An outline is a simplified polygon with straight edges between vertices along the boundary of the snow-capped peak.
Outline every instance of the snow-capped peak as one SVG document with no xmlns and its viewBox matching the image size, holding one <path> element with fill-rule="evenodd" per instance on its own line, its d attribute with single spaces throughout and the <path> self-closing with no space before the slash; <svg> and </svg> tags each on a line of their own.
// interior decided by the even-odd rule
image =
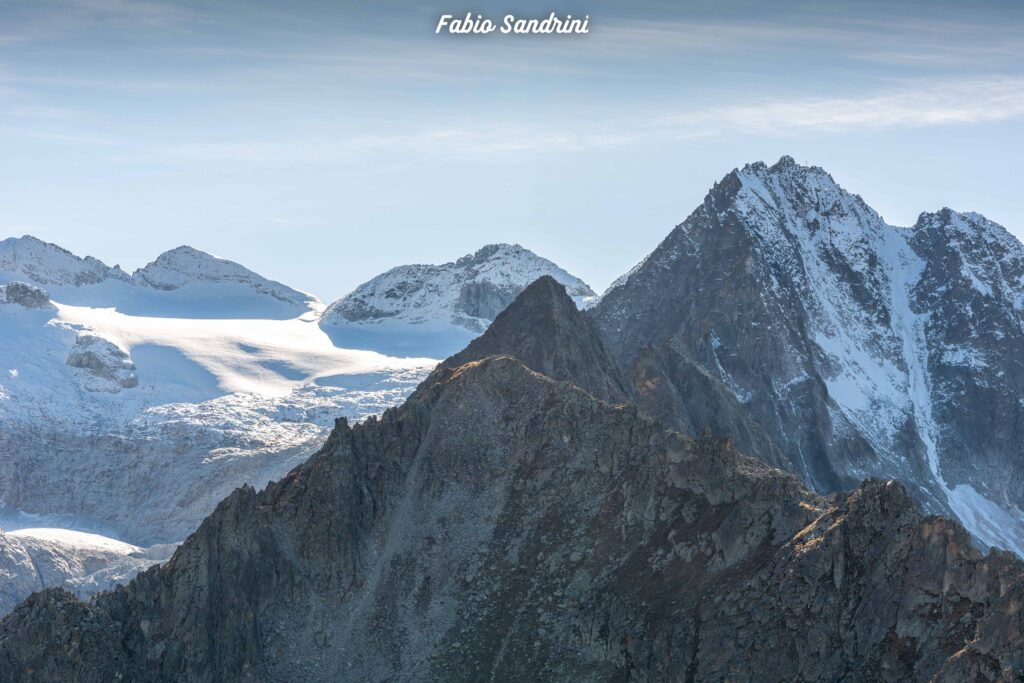
<svg viewBox="0 0 1024 683">
<path fill-rule="evenodd" d="M 584 305 L 596 295 L 583 281 L 518 244 L 491 244 L 451 262 L 440 265 L 415 264 L 396 267 L 359 286 L 353 292 L 330 305 L 323 318 L 325 324 L 370 323 L 386 320 L 398 320 L 412 324 L 454 324 L 479 333 L 525 287 L 543 275 L 550 275 L 565 286 L 578 305 Z"/>
<path fill-rule="evenodd" d="M 161 254 L 152 262 L 134 272 L 132 278 L 137 282 L 156 289 L 172 290 L 193 282 L 204 281 L 217 281 L 262 278 L 239 264 L 212 255 L 187 245 L 182 245 Z"/>
<path fill-rule="evenodd" d="M 813 486 L 826 491 L 871 476 L 902 479 L 931 511 L 954 512 L 980 541 L 1024 553 L 1024 498 L 1010 482 L 1019 477 L 1020 443 L 1013 436 L 1024 422 L 1024 377 L 1019 362 L 1024 343 L 1024 246 L 1003 228 L 980 215 L 944 209 L 922 215 L 913 228 L 890 226 L 858 196 L 842 189 L 826 171 L 784 157 L 772 166 L 758 161 L 731 172 L 715 185 L 704 201 L 653 253 L 605 295 L 596 314 L 602 326 L 617 335 L 624 354 L 671 335 L 732 391 L 795 458 L 792 466 Z M 805 392 L 809 381 L 820 382 L 825 401 Z"/>
<path fill-rule="evenodd" d="M 163 253 L 146 266 L 135 271 L 132 276 L 132 282 L 157 290 L 177 290 L 189 285 L 212 284 L 239 284 L 282 301 L 308 307 L 319 302 L 311 295 L 292 289 L 278 282 L 267 279 L 235 262 L 214 256 L 190 246 L 183 245 Z"/>
<path fill-rule="evenodd" d="M 975 212 L 961 212 L 944 206 L 939 212 L 922 212 L 913 228 L 916 231 L 945 231 L 951 233 L 957 233 L 966 237 L 980 237 L 997 243 L 1002 246 L 1016 250 L 1021 249 L 1021 243 L 1004 227 L 988 219 L 982 214 Z"/>
<path fill-rule="evenodd" d="M 819 216 L 827 216 L 833 227 L 858 229 L 867 224 L 883 224 L 881 217 L 863 201 L 861 197 L 846 191 L 822 167 L 798 165 L 790 156 L 784 156 L 774 165 L 768 166 L 762 162 L 749 164 L 734 172 L 740 186 L 737 196 L 738 204 L 757 204 L 762 202 L 780 210 L 793 212 L 809 223 Z M 847 217 L 854 219 L 846 221 L 835 221 Z"/>
<path fill-rule="evenodd" d="M 133 279 L 158 289 L 173 289 L 194 280 L 207 278 L 218 273 L 218 271 L 232 269 L 233 263 L 219 258 L 190 246 L 183 245 L 162 253 L 153 261 L 133 273 Z"/>
<path fill-rule="evenodd" d="M 214 256 L 189 246 L 182 246 L 163 253 L 152 262 L 128 276 L 119 266 L 110 267 L 94 257 L 82 258 L 61 247 L 30 236 L 0 240 L 0 283 L 23 282 L 48 289 L 54 301 L 66 304 L 103 308 L 114 308 L 135 315 L 153 315 L 159 317 L 261 317 L 282 319 L 324 309 L 323 304 L 315 297 L 266 278 L 234 262 Z"/>
<path fill-rule="evenodd" d="M 117 266 L 110 267 L 99 260 L 90 256 L 82 258 L 57 245 L 27 235 L 20 238 L 10 238 L 0 241 L 0 280 L 25 280 L 33 284 L 45 286 L 79 286 L 99 283 L 108 280 L 127 280 L 129 276 Z"/>
<path fill-rule="evenodd" d="M 562 284 L 578 306 L 584 307 L 596 300 L 596 295 L 583 281 L 518 244 L 489 244 L 452 262 L 439 265 L 414 264 L 396 267 L 359 286 L 351 293 L 330 305 L 321 319 L 321 325 L 338 343 L 348 346 L 383 349 L 398 355 L 420 355 L 439 357 L 450 355 L 483 330 L 527 286 L 545 274 Z"/>
<path fill-rule="evenodd" d="M 959 212 L 946 207 L 934 213 L 922 213 L 913 227 L 913 242 L 924 256 L 937 267 L 940 262 L 946 262 L 941 272 L 959 277 L 975 291 L 984 296 L 998 298 L 1017 311 L 1024 310 L 1024 245 L 1002 226 L 975 212 Z"/>
</svg>

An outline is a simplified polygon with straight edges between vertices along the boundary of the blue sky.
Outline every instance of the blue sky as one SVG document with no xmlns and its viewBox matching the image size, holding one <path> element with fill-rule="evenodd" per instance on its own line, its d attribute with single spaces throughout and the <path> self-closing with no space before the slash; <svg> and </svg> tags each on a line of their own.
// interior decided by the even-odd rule
<svg viewBox="0 0 1024 683">
<path fill-rule="evenodd" d="M 495 241 L 519 242 L 582 277 L 599 291 L 648 252 L 699 203 L 711 185 L 735 166 L 785 155 L 824 167 L 896 225 L 912 224 L 920 212 L 947 206 L 980 212 L 1024 236 L 1021 160 L 1024 140 L 1024 3 L 725 2 L 419 2 L 131 2 L 124 0 L 0 0 L 0 238 L 28 233 L 130 270 L 183 242 L 240 262 L 258 272 L 330 300 L 389 267 L 410 262 L 444 262 Z M 590 14 L 591 34 L 571 37 L 435 36 L 439 14 L 471 10 L 489 15 Z"/>
</svg>

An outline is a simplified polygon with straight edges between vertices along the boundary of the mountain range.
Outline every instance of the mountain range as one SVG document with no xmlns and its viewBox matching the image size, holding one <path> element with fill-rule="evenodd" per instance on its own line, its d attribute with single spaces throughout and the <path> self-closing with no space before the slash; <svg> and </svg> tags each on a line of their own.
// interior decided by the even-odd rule
<svg viewBox="0 0 1024 683">
<path fill-rule="evenodd" d="M 0 547 L 0 571 L 22 577 L 29 556 L 78 558 L 113 539 L 72 537 L 98 520 L 129 546 L 83 570 L 36 579 L 31 589 L 60 584 L 85 596 L 160 560 L 232 488 L 239 485 L 169 559 L 122 587 L 84 602 L 59 589 L 34 595 L 0 624 L 0 668 L 13 679 L 252 680 L 390 679 L 1013 680 L 1023 674 L 1024 521 L 1019 431 L 1024 408 L 1019 361 L 1024 330 L 1024 246 L 1000 226 L 975 213 L 925 212 L 913 227 L 894 227 L 823 171 L 785 157 L 772 166 L 758 162 L 730 172 L 659 246 L 598 298 L 577 278 L 519 246 L 493 245 L 446 265 L 396 267 L 331 305 L 191 248 L 175 249 L 132 275 L 29 238 L 0 242 L 0 313 L 13 367 L 0 384 L 1 447 L 16 455 L 0 475 L 11 530 Z"/>
<path fill-rule="evenodd" d="M 12 680 L 627 680 L 1011 680 L 1024 669 L 1020 604 L 1024 598 L 1024 562 L 1007 552 L 978 552 L 958 523 L 923 514 L 899 483 L 870 480 L 850 492 L 823 497 L 806 490 L 797 477 L 740 455 L 727 439 L 692 439 L 665 429 L 632 404 L 603 401 L 621 392 L 618 374 L 592 324 L 552 278 L 546 277 L 527 288 L 480 341 L 437 367 L 402 406 L 354 426 L 341 419 L 317 455 L 259 493 L 245 486 L 226 498 L 168 562 L 85 604 L 58 588 L 35 594 L 0 623 L 0 668 Z"/>
</svg>

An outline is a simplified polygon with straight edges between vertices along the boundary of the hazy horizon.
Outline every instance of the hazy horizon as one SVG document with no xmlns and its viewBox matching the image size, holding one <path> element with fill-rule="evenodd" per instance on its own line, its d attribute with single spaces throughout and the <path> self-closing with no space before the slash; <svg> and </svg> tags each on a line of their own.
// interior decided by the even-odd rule
<svg viewBox="0 0 1024 683">
<path fill-rule="evenodd" d="M 912 225 L 919 213 L 944 207 L 981 213 L 1024 237 L 1024 208 L 1017 185 L 1024 113 L 1024 9 L 1012 3 L 878 3 L 632 2 L 520 3 L 519 15 L 590 14 L 590 35 L 549 37 L 434 35 L 439 15 L 469 10 L 500 17 L 505 6 L 483 1 L 468 8 L 432 3 L 380 2 L 352 8 L 329 2 L 272 3 L 132 2 L 121 0 L 58 0 L 49 4 L 0 0 L 0 239 L 28 234 L 130 271 L 183 243 L 231 260 L 329 302 L 386 269 L 407 263 L 444 263 L 493 242 L 517 242 L 585 280 L 599 292 L 648 253 L 700 203 L 710 186 L 736 166 L 792 155 L 799 163 L 821 166 L 895 225 Z"/>
</svg>

